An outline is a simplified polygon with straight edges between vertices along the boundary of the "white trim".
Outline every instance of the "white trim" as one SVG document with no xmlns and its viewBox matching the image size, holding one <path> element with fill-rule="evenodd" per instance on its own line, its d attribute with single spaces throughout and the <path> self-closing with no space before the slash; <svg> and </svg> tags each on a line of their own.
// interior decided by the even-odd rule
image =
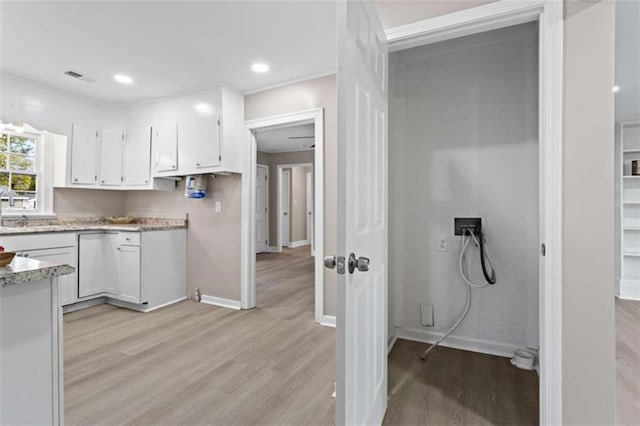
<svg viewBox="0 0 640 426">
<path fill-rule="evenodd" d="M 629 280 L 621 279 L 619 282 L 619 289 L 618 298 L 628 300 L 640 300 L 640 281 Z"/>
<path fill-rule="evenodd" d="M 63 306 L 62 310 L 64 314 L 73 312 L 88 308 L 102 304 L 106 303 L 106 297 L 102 296 L 95 298 L 81 301 L 71 304 Z"/>
<path fill-rule="evenodd" d="M 269 227 L 270 229 L 270 217 L 269 202 L 270 182 L 269 169 L 270 169 L 269 165 L 261 164 L 256 164 L 256 168 L 264 168 L 266 171 L 266 192 L 265 196 L 266 210 L 266 240 L 270 243 Z M 267 242 L 266 246 L 266 252 L 269 252 L 270 248 Z"/>
<path fill-rule="evenodd" d="M 481 6 L 399 27 L 386 31 L 390 52 L 532 21 L 539 21 L 539 139 L 540 195 L 540 241 L 546 245 L 546 257 L 540 257 L 540 398 L 540 423 L 547 425 L 562 425 L 562 218 L 562 159 L 563 93 L 563 2 L 558 0 L 502 0 Z"/>
<path fill-rule="evenodd" d="M 321 325 L 335 328 L 336 326 L 336 317 L 331 315 L 323 315 L 320 321 L 318 321 Z"/>
<path fill-rule="evenodd" d="M 145 309 L 144 312 L 149 312 L 157 310 L 182 301 L 188 299 L 188 298 L 189 297 L 186 296 L 179 298 L 165 303 L 151 308 Z"/>
<path fill-rule="evenodd" d="M 240 301 L 211 296 L 205 295 L 201 295 L 201 303 L 203 303 L 217 306 L 227 308 L 239 310 L 242 308 Z"/>
<path fill-rule="evenodd" d="M 391 52 L 469 35 L 537 20 L 545 7 L 544 0 L 502 0 L 453 13 L 389 29 L 385 31 Z"/>
<path fill-rule="evenodd" d="M 397 335 L 394 331 L 394 333 L 388 340 L 388 348 L 387 353 L 389 354 L 392 350 L 395 345 L 396 341 L 397 343 L 398 337 Z"/>
<path fill-rule="evenodd" d="M 278 253 L 282 252 L 282 250 L 275 246 L 270 246 L 267 248 L 267 252 L 270 253 Z"/>
<path fill-rule="evenodd" d="M 255 308 L 255 252 L 254 223 L 255 201 L 254 191 L 255 185 L 256 145 L 255 138 L 252 133 L 256 129 L 287 125 L 287 124 L 314 123 L 314 134 L 316 145 L 314 152 L 314 206 L 315 222 L 314 233 L 316 237 L 316 251 L 319 255 L 314 257 L 314 280 L 315 284 L 314 317 L 316 322 L 322 322 L 324 306 L 324 267 L 323 263 L 324 245 L 324 108 L 317 108 L 304 111 L 284 114 L 246 121 L 245 125 L 248 130 L 244 144 L 245 173 L 242 174 L 241 267 L 241 300 L 243 309 Z"/>
<path fill-rule="evenodd" d="M 277 178 L 276 193 L 277 207 L 276 217 L 278 218 L 276 221 L 277 247 L 282 251 L 282 247 L 295 248 L 293 244 L 297 243 L 291 241 L 291 229 L 289 229 L 289 241 L 283 241 L 282 236 L 281 222 L 282 216 L 282 209 L 281 190 L 283 174 L 283 169 L 287 168 L 302 167 L 313 167 L 314 163 L 296 163 L 292 164 L 277 164 Z M 292 192 L 291 186 L 289 186 L 289 200 L 291 200 Z M 290 210 L 289 214 L 291 214 Z"/>
<path fill-rule="evenodd" d="M 297 240 L 299 241 L 290 242 L 288 245 L 289 248 L 294 248 L 310 245 L 310 242 L 307 240 Z"/>
<path fill-rule="evenodd" d="M 441 346 L 504 357 L 511 358 L 515 350 L 523 345 L 520 345 L 462 336 L 451 335 L 439 344 Z M 396 338 L 431 344 L 438 340 L 444 333 L 410 328 L 398 328 L 396 331 Z"/>
</svg>

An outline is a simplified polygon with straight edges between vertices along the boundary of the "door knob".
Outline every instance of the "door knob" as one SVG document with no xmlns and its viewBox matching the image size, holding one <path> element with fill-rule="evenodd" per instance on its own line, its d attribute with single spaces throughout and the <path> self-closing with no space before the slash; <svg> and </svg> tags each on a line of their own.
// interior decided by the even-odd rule
<svg viewBox="0 0 640 426">
<path fill-rule="evenodd" d="M 348 267 L 349 273 L 353 273 L 356 269 L 359 271 L 364 272 L 369 271 L 370 259 L 365 257 L 360 257 L 356 258 L 355 254 L 351 253 L 349 257 Z"/>
<path fill-rule="evenodd" d="M 324 265 L 326 268 L 333 269 L 336 267 L 337 261 L 336 257 L 334 256 L 325 256 L 324 259 Z"/>
</svg>

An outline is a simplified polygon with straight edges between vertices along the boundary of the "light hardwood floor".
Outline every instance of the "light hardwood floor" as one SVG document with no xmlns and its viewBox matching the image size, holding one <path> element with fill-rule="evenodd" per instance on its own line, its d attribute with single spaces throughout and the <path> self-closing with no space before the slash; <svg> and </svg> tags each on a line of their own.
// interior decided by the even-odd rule
<svg viewBox="0 0 640 426">
<path fill-rule="evenodd" d="M 102 305 L 64 315 L 66 425 L 107 425 L 292 424 L 333 424 L 335 404 L 332 398 L 335 366 L 335 330 L 313 323 L 313 263 L 307 246 L 277 254 L 258 255 L 257 260 L 257 308 L 250 311 L 239 311 L 186 301 L 146 314 L 106 305 Z M 434 351 L 425 365 L 418 360 L 425 344 L 398 340 L 389 358 L 389 407 L 384 424 L 532 424 L 537 422 L 537 380 L 534 373 L 518 371 L 503 358 L 444 348 Z"/>
<path fill-rule="evenodd" d="M 334 382 L 335 330 L 313 322 L 313 278 L 312 259 L 300 248 L 282 255 L 276 254 L 259 256 L 257 264 L 257 308 L 250 311 L 239 311 L 186 301 L 146 314 L 104 305 L 64 315 L 65 407 L 66 425 L 174 424 L 331 424 L 334 418 L 334 401 L 331 397 Z"/>
<path fill-rule="evenodd" d="M 621 300 L 616 298 L 616 348 L 617 370 L 617 424 L 629 426 L 640 424 L 640 301 Z"/>
</svg>

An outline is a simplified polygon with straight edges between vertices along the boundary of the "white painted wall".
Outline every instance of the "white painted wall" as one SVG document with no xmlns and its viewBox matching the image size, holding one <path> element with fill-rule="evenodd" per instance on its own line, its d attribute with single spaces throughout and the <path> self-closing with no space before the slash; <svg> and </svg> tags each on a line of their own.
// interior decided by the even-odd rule
<svg viewBox="0 0 640 426">
<path fill-rule="evenodd" d="M 465 286 L 458 271 L 459 237 L 453 237 L 453 217 L 481 216 L 497 277 L 497 285 L 473 290 L 472 305 L 467 318 L 453 335 L 508 349 L 513 346 L 538 345 L 538 253 L 537 30 L 533 23 L 520 26 L 395 53 L 391 57 L 390 102 L 390 209 L 390 324 L 415 334 L 446 331 L 465 307 Z M 435 327 L 420 326 L 420 302 L 435 304 Z M 473 248 L 470 265 L 474 281 L 482 281 L 477 248 Z M 448 252 L 438 252 L 438 238 L 445 235 L 450 245 Z"/>
</svg>

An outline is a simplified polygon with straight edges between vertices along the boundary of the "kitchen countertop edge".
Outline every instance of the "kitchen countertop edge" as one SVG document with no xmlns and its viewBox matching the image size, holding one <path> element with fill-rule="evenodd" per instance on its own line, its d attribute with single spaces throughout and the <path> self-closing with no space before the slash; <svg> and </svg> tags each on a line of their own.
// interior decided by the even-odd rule
<svg viewBox="0 0 640 426">
<path fill-rule="evenodd" d="M 13 260 L 11 264 L 0 268 L 0 287 L 21 284 L 27 284 L 31 282 L 37 281 L 63 275 L 67 275 L 72 273 L 76 270 L 72 266 L 64 264 L 55 264 L 38 260 L 16 256 Z"/>
</svg>

